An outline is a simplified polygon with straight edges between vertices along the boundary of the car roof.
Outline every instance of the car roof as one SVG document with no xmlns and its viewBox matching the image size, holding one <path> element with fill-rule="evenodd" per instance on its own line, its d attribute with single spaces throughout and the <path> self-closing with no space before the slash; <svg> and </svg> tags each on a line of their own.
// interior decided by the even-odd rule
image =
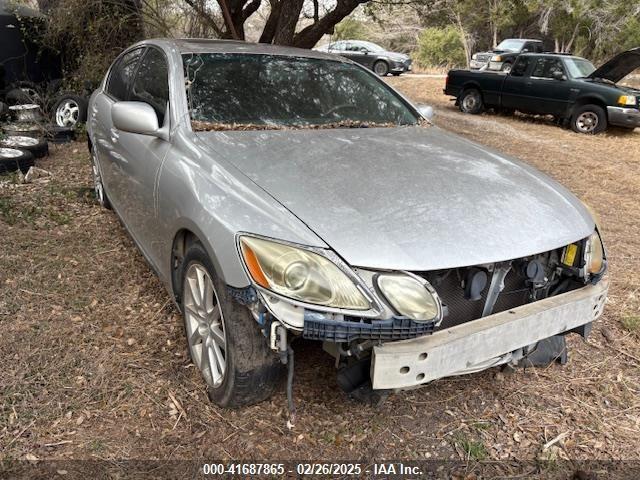
<svg viewBox="0 0 640 480">
<path fill-rule="evenodd" d="M 547 57 L 568 58 L 572 58 L 584 60 L 585 58 L 574 55 L 565 53 L 551 52 L 540 52 L 536 53 L 532 52 L 521 54 L 521 56 L 542 57 Z"/>
<path fill-rule="evenodd" d="M 142 42 L 146 44 L 153 43 L 160 43 L 171 44 L 177 48 L 182 54 L 189 53 L 216 53 L 270 55 L 289 56 L 312 58 L 348 62 L 348 60 L 338 56 L 314 50 L 283 46 L 260 43 L 254 43 L 236 40 L 202 39 L 166 39 L 154 39 Z"/>
<path fill-rule="evenodd" d="M 503 40 L 518 40 L 528 42 L 542 42 L 542 40 L 538 39 L 517 38 L 508 38 Z"/>
</svg>

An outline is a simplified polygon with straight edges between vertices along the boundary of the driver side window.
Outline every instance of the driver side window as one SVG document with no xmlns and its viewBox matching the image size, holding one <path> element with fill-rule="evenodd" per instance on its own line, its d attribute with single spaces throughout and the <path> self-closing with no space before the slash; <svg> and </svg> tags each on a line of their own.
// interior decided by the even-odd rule
<svg viewBox="0 0 640 480">
<path fill-rule="evenodd" d="M 129 100 L 144 102 L 152 106 L 158 118 L 158 123 L 161 127 L 164 123 L 167 106 L 169 101 L 168 70 L 167 62 L 163 53 L 155 48 L 149 48 L 142 59 L 134 82 L 131 89 Z"/>
<path fill-rule="evenodd" d="M 143 48 L 138 48 L 123 55 L 112 68 L 106 86 L 106 92 L 116 100 L 120 101 L 127 100 L 128 92 L 130 85 L 137 68 L 141 56 L 144 50 Z"/>
<path fill-rule="evenodd" d="M 517 60 L 511 71 L 510 75 L 513 76 L 520 77 L 524 76 L 527 70 L 532 57 L 520 56 Z"/>
</svg>

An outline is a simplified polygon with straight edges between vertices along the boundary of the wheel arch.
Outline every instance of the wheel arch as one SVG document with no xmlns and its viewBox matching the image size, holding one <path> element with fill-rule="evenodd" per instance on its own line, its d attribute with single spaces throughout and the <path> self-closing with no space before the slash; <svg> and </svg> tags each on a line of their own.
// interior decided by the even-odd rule
<svg viewBox="0 0 640 480">
<path fill-rule="evenodd" d="M 169 278 L 171 286 L 171 290 L 174 296 L 176 302 L 180 307 L 182 290 L 181 280 L 182 266 L 184 257 L 190 245 L 197 242 L 201 244 L 204 248 L 215 269 L 215 274 L 226 284 L 225 273 L 215 253 L 214 243 L 193 223 L 186 221 L 176 230 L 172 240 L 169 270 L 170 273 Z"/>
<path fill-rule="evenodd" d="M 605 111 L 605 116 L 606 114 L 608 118 L 607 106 L 607 102 L 601 97 L 597 95 L 590 94 L 578 98 L 574 103 L 570 111 L 569 117 L 572 117 L 575 111 L 582 106 L 591 104 L 596 105 L 600 107 Z"/>
</svg>

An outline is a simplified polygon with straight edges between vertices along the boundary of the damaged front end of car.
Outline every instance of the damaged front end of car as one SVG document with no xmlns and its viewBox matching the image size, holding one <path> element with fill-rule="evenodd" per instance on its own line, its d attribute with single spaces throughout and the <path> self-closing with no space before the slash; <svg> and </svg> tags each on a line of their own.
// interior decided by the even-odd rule
<svg viewBox="0 0 640 480">
<path fill-rule="evenodd" d="M 599 233 L 596 229 L 589 237 L 553 250 L 501 262 L 432 271 L 379 271 L 349 266 L 332 251 L 296 245 L 252 235 L 238 234 L 238 251 L 253 285 L 246 289 L 231 289 L 236 299 L 249 307 L 273 350 L 279 353 L 284 364 L 292 358 L 291 342 L 297 338 L 321 341 L 325 350 L 335 357 L 340 388 L 354 396 L 379 399 L 384 392 L 413 388 L 438 378 L 475 372 L 495 366 L 550 363 L 557 357 L 566 359 L 564 335 L 574 332 L 586 337 L 592 323 L 602 312 L 608 285 L 603 278 L 607 268 L 606 255 Z"/>
</svg>

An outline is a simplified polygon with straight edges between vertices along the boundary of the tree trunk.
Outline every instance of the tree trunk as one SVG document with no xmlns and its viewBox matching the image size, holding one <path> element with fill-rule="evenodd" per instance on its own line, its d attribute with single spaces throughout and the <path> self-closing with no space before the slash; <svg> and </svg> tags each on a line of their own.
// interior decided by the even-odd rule
<svg viewBox="0 0 640 480">
<path fill-rule="evenodd" d="M 304 0 L 286 0 L 286 6 L 280 10 L 275 36 L 273 38 L 273 43 L 281 45 L 291 45 L 293 42 L 296 26 L 300 17 L 300 14 L 303 6 Z"/>
<path fill-rule="evenodd" d="M 465 53 L 467 69 L 470 67 L 470 61 L 472 53 L 471 51 L 471 47 L 469 44 L 468 37 L 465 30 L 460 14 L 456 11 L 454 15 L 455 22 L 458 28 Z"/>
<path fill-rule="evenodd" d="M 294 36 L 292 45 L 301 48 L 313 48 L 325 33 L 332 33 L 334 28 L 339 22 L 352 13 L 359 4 L 368 2 L 366 0 L 338 0 L 335 7 L 316 22 L 306 27 Z"/>
</svg>

